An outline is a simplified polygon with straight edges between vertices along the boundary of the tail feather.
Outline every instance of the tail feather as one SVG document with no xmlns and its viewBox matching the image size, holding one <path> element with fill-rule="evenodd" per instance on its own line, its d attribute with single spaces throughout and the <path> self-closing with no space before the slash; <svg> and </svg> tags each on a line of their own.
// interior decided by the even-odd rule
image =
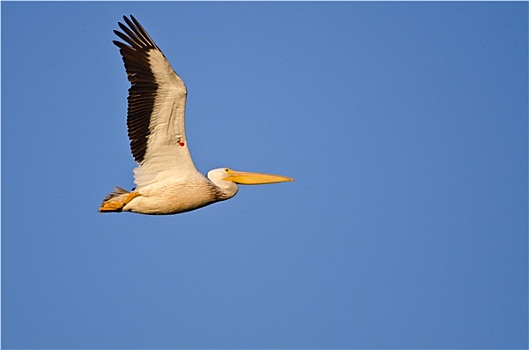
<svg viewBox="0 0 529 350">
<path fill-rule="evenodd" d="M 140 195 L 136 192 L 130 192 L 120 187 L 116 186 L 113 191 L 106 196 L 103 201 L 100 208 L 99 207 L 99 212 L 118 212 L 122 211 L 123 207 L 133 199 Z"/>
</svg>

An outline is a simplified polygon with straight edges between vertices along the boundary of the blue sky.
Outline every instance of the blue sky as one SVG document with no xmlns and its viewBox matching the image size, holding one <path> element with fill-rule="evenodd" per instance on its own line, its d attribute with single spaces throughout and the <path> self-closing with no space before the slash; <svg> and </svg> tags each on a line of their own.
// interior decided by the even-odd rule
<svg viewBox="0 0 529 350">
<path fill-rule="evenodd" d="M 527 92 L 527 3 L 394 3 L 202 2 L 2 3 L 2 346 L 11 348 L 527 348 Z M 201 172 L 224 165 L 235 169 L 275 173 L 296 177 L 296 183 L 243 187 L 235 198 L 190 213 L 159 217 L 130 214 L 98 214 L 97 207 L 114 185 L 131 188 L 134 163 L 129 151 L 125 122 L 128 84 L 112 31 L 124 14 L 134 14 L 143 24 L 188 86 L 187 133 L 193 159 Z"/>
</svg>

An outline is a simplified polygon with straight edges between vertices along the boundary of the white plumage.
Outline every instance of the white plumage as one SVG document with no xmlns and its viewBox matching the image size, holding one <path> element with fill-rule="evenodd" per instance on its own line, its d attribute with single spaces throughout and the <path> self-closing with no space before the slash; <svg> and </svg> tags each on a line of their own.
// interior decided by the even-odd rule
<svg viewBox="0 0 529 350">
<path fill-rule="evenodd" d="M 128 211 L 146 214 L 172 214 L 192 210 L 219 201 L 233 197 L 238 191 L 238 184 L 260 184 L 293 181 L 292 178 L 276 175 L 233 171 L 227 168 L 216 169 L 209 172 L 207 178 L 197 171 L 190 155 L 185 130 L 185 111 L 187 92 L 184 82 L 175 72 L 161 51 L 136 19 L 124 17 L 125 24 L 118 23 L 122 31 L 113 32 L 125 42 L 113 41 L 119 48 L 131 86 L 129 90 L 127 123 L 132 153 L 138 165 L 134 170 L 135 189 L 130 192 L 118 187 L 104 199 L 99 211 L 104 212 Z"/>
</svg>

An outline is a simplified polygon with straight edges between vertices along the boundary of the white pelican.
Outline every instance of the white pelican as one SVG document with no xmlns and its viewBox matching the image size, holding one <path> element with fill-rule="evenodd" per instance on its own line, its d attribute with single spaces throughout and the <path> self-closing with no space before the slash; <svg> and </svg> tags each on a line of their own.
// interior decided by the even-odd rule
<svg viewBox="0 0 529 350">
<path fill-rule="evenodd" d="M 123 32 L 114 30 L 115 34 L 125 42 L 112 41 L 120 50 L 131 86 L 129 90 L 127 124 L 132 154 L 138 165 L 134 170 L 134 180 L 136 187 L 130 192 L 117 186 L 102 202 L 99 212 L 119 212 L 126 211 L 145 214 L 173 214 L 193 210 L 215 202 L 229 199 L 237 193 L 239 184 L 251 185 L 293 181 L 292 178 L 276 175 L 235 171 L 224 167 L 208 171 L 207 178 L 197 171 L 190 156 L 184 125 L 187 90 L 181 78 L 177 75 L 164 55 L 146 31 L 132 15 L 128 18 L 123 16 L 126 25 L 117 22 Z"/>
</svg>

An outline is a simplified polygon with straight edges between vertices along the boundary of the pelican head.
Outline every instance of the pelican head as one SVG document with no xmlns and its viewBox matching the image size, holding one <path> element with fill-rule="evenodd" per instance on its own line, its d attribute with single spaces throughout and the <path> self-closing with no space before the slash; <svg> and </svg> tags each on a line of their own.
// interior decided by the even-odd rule
<svg viewBox="0 0 529 350">
<path fill-rule="evenodd" d="M 227 168 L 219 168 L 209 171 L 207 174 L 208 179 L 220 189 L 221 189 L 228 198 L 232 197 L 237 193 L 238 188 L 237 184 L 248 185 L 253 185 L 268 184 L 284 182 L 291 182 L 295 180 L 289 177 L 271 174 L 238 171 Z"/>
</svg>

